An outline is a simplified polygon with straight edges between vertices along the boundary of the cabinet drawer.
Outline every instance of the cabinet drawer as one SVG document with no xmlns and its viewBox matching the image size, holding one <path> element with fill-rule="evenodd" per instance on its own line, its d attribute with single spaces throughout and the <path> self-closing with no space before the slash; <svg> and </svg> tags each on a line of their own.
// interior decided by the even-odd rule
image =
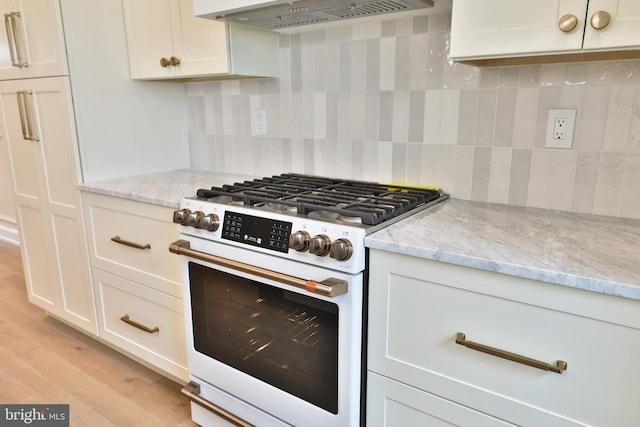
<svg viewBox="0 0 640 427">
<path fill-rule="evenodd" d="M 100 336 L 105 340 L 174 376 L 185 381 L 188 379 L 186 364 L 186 349 L 182 300 L 94 268 L 93 272 L 95 293 L 98 297 L 98 307 Z"/>
<path fill-rule="evenodd" d="M 368 372 L 367 381 L 367 427 L 428 426 L 440 427 L 451 426 L 498 427 L 514 426 L 514 425 L 462 406 L 450 401 L 371 372 Z"/>
<path fill-rule="evenodd" d="M 84 193 L 86 215 L 89 223 L 90 252 L 92 265 L 99 268 L 144 284 L 177 297 L 181 297 L 179 258 L 167 251 L 169 244 L 177 239 L 178 234 L 176 226 L 171 222 L 173 210 L 170 208 L 90 193 Z"/>
<path fill-rule="evenodd" d="M 640 364 L 635 360 L 640 351 L 639 304 L 634 301 L 509 276 L 392 254 L 379 257 L 372 252 L 369 335 L 369 369 L 375 371 L 482 411 L 524 426 L 561 425 L 630 426 L 640 420 L 640 407 L 635 403 L 640 395 Z M 561 374 L 545 371 L 468 348 L 454 342 L 458 331 L 467 334 L 465 339 L 552 364 L 558 360 L 567 361 L 568 368 Z"/>
</svg>

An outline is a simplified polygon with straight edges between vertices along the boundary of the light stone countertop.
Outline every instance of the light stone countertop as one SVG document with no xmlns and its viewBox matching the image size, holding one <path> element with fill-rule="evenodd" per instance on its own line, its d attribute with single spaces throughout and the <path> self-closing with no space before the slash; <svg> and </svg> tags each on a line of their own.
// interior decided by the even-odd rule
<svg viewBox="0 0 640 427">
<path fill-rule="evenodd" d="M 365 237 L 367 247 L 536 280 L 633 299 L 640 300 L 640 220 L 625 219 L 467 201 L 451 199 Z"/>
<path fill-rule="evenodd" d="M 112 196 L 174 208 L 178 208 L 180 200 L 184 197 L 195 196 L 197 189 L 251 180 L 259 177 L 243 175 L 186 170 L 172 171 L 119 178 L 79 184 L 80 190 Z"/>
<path fill-rule="evenodd" d="M 377 249 L 568 286 L 633 299 L 640 300 L 640 220 L 634 220 L 458 200 L 451 199 L 387 227 L 366 237 L 366 246 Z M 175 208 L 179 207 L 180 198 L 193 195 L 198 188 L 207 188 L 257 178 L 253 176 L 185 170 L 120 178 L 79 184 L 81 190 Z"/>
</svg>

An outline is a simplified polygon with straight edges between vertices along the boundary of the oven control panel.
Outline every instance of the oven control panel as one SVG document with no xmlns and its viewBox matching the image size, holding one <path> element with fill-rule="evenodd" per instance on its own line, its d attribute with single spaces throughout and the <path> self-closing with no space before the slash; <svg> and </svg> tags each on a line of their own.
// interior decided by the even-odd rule
<svg viewBox="0 0 640 427">
<path fill-rule="evenodd" d="M 263 211 L 253 208 L 237 207 L 205 202 L 197 199 L 186 199 L 182 201 L 180 210 L 174 211 L 173 222 L 179 225 L 179 229 L 182 234 L 195 236 L 213 242 L 225 243 L 301 262 L 352 273 L 362 271 L 364 267 L 365 250 L 364 246 L 365 230 L 361 227 L 334 223 L 293 215 Z"/>
<path fill-rule="evenodd" d="M 224 219 L 221 236 L 224 239 L 285 253 L 289 251 L 289 238 L 291 234 L 292 223 L 288 222 L 265 218 L 248 215 L 231 211 L 226 211 L 224 215 Z"/>
</svg>

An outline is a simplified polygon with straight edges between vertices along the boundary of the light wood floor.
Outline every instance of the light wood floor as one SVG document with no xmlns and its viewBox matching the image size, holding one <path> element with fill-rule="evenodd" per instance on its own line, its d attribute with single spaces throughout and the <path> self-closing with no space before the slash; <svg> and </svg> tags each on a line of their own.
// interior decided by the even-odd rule
<svg viewBox="0 0 640 427">
<path fill-rule="evenodd" d="M 197 425 L 190 420 L 190 408 L 187 399 L 180 393 L 181 385 L 168 379 L 56 320 L 49 317 L 41 310 L 27 301 L 19 248 L 0 242 L 0 403 L 43 404 L 65 403 L 70 405 L 70 426 L 143 426 L 175 426 L 188 427 Z"/>
</svg>

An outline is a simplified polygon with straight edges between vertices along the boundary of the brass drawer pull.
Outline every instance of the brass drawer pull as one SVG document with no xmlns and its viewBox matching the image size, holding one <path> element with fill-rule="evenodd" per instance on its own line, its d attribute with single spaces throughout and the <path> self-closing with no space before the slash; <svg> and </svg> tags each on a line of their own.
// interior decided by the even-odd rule
<svg viewBox="0 0 640 427">
<path fill-rule="evenodd" d="M 142 245 L 125 240 L 121 239 L 120 236 L 117 235 L 113 237 L 110 240 L 116 243 L 131 247 L 142 250 L 151 249 L 151 245 L 149 244 Z"/>
<path fill-rule="evenodd" d="M 567 369 L 567 362 L 560 360 L 556 361 L 555 365 L 550 364 L 523 356 L 492 347 L 466 340 L 465 334 L 458 332 L 455 340 L 456 344 L 462 345 L 471 349 L 512 361 L 547 371 L 551 371 L 556 373 L 561 374 Z"/>
<path fill-rule="evenodd" d="M 249 423 L 224 409 L 212 403 L 200 396 L 200 385 L 192 381 L 191 381 L 182 388 L 181 393 L 188 397 L 190 401 L 212 412 L 229 423 L 237 427 L 254 427 L 254 425 Z"/>
<path fill-rule="evenodd" d="M 120 318 L 120 320 L 128 324 L 144 331 L 151 334 L 158 332 L 159 332 L 159 328 L 157 326 L 153 328 L 150 328 L 132 320 L 130 318 L 128 314 L 126 314 Z"/>
</svg>

